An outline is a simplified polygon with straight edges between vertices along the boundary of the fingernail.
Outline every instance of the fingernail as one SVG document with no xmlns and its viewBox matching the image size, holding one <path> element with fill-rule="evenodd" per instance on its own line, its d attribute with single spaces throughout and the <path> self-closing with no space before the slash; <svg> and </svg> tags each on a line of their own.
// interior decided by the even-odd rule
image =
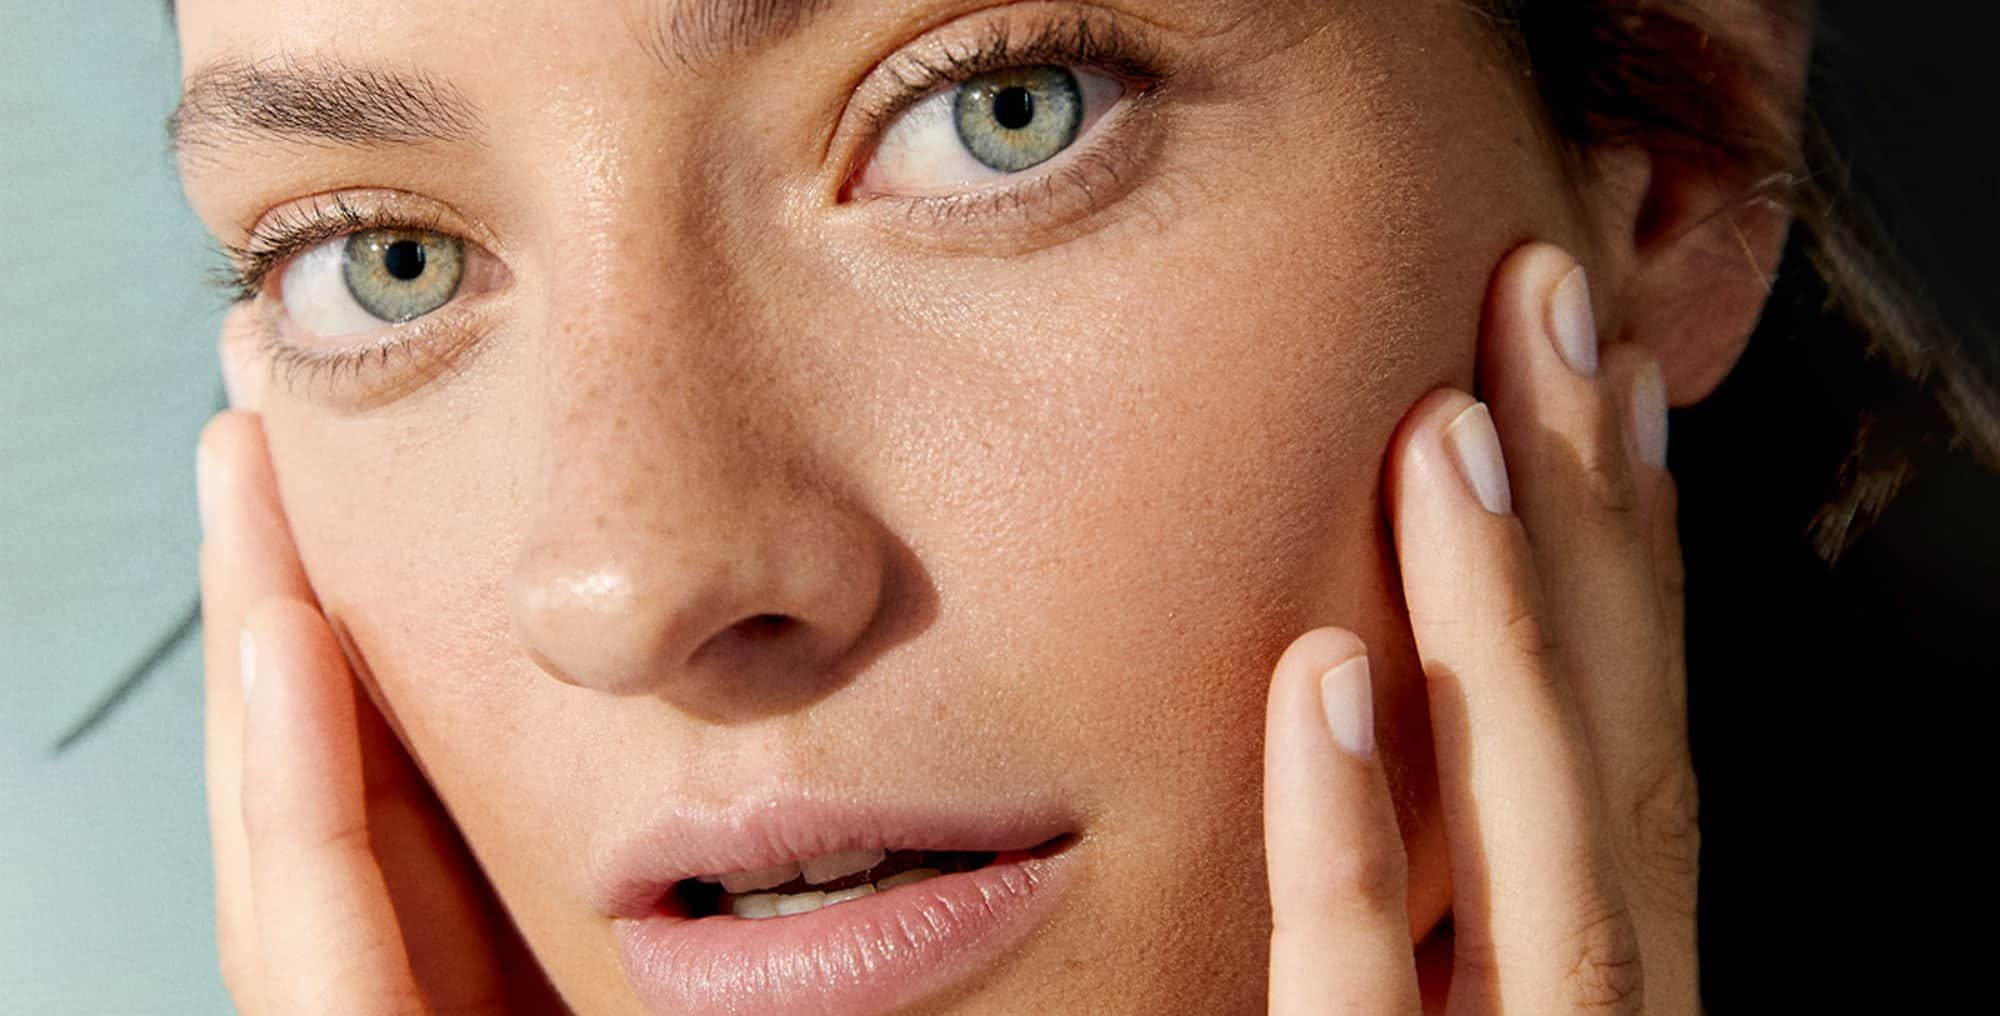
<svg viewBox="0 0 2000 1016">
<path fill-rule="evenodd" d="M 220 369 L 226 397 L 229 407 L 235 409 L 247 408 L 246 401 L 248 394 L 244 389 L 243 380 L 240 376 L 241 367 L 234 356 L 225 348 L 220 359 Z"/>
<path fill-rule="evenodd" d="M 207 449 L 204 445 L 198 443 L 196 449 L 197 493 L 197 507 L 201 530 L 206 535 L 211 517 L 212 494 L 211 490 L 213 483 Z"/>
<path fill-rule="evenodd" d="M 1375 744 L 1371 686 L 1368 661 L 1365 655 L 1348 660 L 1325 673 L 1320 682 L 1322 704 L 1328 728 L 1335 743 L 1344 751 L 1358 759 L 1367 759 L 1373 755 Z"/>
<path fill-rule="evenodd" d="M 1587 377 L 1595 377 L 1599 370 L 1599 345 L 1589 287 L 1584 269 L 1579 264 L 1557 286 L 1553 292 L 1549 309 L 1549 327 L 1554 344 L 1560 356 L 1574 373 Z"/>
<path fill-rule="evenodd" d="M 250 630 L 246 627 L 241 632 L 239 638 L 239 675 L 242 687 L 242 699 L 247 704 L 255 678 L 256 654 L 255 640 Z"/>
<path fill-rule="evenodd" d="M 1476 403 L 1464 411 L 1447 426 L 1444 436 L 1459 468 L 1481 505 L 1493 515 L 1511 514 L 1511 491 L 1499 441 L 1486 404 Z"/>
<path fill-rule="evenodd" d="M 1669 439 L 1666 392 L 1662 371 L 1657 363 L 1648 362 L 1637 371 L 1632 385 L 1631 398 L 1635 441 L 1640 459 L 1657 469 L 1665 467 Z"/>
</svg>

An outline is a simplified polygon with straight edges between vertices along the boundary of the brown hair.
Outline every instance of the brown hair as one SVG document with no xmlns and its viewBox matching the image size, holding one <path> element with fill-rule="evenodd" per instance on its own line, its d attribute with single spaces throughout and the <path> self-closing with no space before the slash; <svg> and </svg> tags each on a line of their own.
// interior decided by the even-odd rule
<svg viewBox="0 0 2000 1016">
<path fill-rule="evenodd" d="M 1849 359 L 1834 372 L 1857 380 L 1851 446 L 1811 527 L 1815 548 L 1829 563 L 1849 547 L 1911 475 L 1918 450 L 1963 447 L 1989 465 L 2000 465 L 2000 404 L 1962 342 L 1920 298 L 1906 267 L 1890 254 L 1885 231 L 1851 192 L 1810 96 L 1796 108 L 1782 68 L 1761 66 L 1739 39 L 1746 29 L 1810 33 L 1816 4 L 1801 0 L 1733 0 L 1738 25 L 1701 0 L 1464 0 L 1495 32 L 1527 75 L 1572 166 L 1587 174 L 1592 150 L 1632 143 L 1662 147 L 1721 168 L 1742 184 L 1740 201 L 1778 201 L 1794 215 L 1794 227 L 1755 342 L 1806 334 L 1799 346 L 1811 356 Z"/>
</svg>

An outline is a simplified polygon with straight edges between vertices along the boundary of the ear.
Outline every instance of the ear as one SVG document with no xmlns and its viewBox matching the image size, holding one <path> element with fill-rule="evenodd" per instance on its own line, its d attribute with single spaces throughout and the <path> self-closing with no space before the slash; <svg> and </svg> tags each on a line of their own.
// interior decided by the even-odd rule
<svg viewBox="0 0 2000 1016">
<path fill-rule="evenodd" d="M 1662 367 L 1672 405 L 1697 403 L 1716 388 L 1740 358 L 1768 298 L 1793 218 L 1785 197 L 1791 177 L 1811 34 L 1808 21 L 1789 4 L 1758 0 L 1702 0 L 1703 26 L 1728 26 L 1730 34 L 1718 37 L 1696 25 L 1650 34 L 1643 49 L 1620 59 L 1673 62 L 1678 72 L 1651 81 L 1653 88 L 1701 88 L 1702 96 L 1660 96 L 1669 108 L 1725 110 L 1723 123 L 1689 125 L 1721 129 L 1743 124 L 1742 136 L 1763 139 L 1740 147 L 1640 124 L 1591 154 L 1592 175 L 1584 196 L 1597 232 L 1600 278 L 1608 268 L 1614 281 L 1612 303 L 1604 308 L 1608 339 L 1646 347 Z M 1632 67 L 1637 89 L 1647 88 L 1648 69 Z"/>
</svg>

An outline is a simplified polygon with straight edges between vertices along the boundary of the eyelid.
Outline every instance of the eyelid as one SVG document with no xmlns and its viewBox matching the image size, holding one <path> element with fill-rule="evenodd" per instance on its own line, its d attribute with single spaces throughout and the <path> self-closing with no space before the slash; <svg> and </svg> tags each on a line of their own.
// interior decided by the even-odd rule
<svg viewBox="0 0 2000 1016">
<path fill-rule="evenodd" d="M 980 73 L 1036 64 L 1068 65 L 1094 71 L 1126 85 L 1125 103 L 1161 88 L 1172 75 L 1144 32 L 1127 24 L 1133 20 L 1093 6 L 1041 3 L 989 9 L 964 16 L 933 29 L 879 63 L 857 87 L 828 148 L 834 165 L 841 167 L 833 200 L 842 201 L 885 130 L 911 107 Z"/>
<path fill-rule="evenodd" d="M 271 285 L 291 260 L 323 242 L 367 229 L 382 228 L 432 232 L 454 236 L 496 259 L 505 252 L 490 231 L 445 203 L 403 191 L 384 188 L 353 188 L 327 191 L 287 201 L 261 214 L 242 234 L 242 238 L 221 245 L 228 262 L 218 279 L 240 302 L 254 298 Z"/>
</svg>

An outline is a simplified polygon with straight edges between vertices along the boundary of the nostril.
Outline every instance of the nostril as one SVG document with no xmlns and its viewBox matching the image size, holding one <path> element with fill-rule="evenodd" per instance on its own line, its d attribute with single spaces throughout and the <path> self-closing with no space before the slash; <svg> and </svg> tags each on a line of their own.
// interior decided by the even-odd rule
<svg viewBox="0 0 2000 1016">
<path fill-rule="evenodd" d="M 749 641 L 760 641 L 781 637 L 797 626 L 798 622 L 788 616 L 780 614 L 761 614 L 738 622 L 735 626 L 737 636 Z"/>
<path fill-rule="evenodd" d="M 688 662 L 716 668 L 741 675 L 775 665 L 788 669 L 813 658 L 819 648 L 812 626 L 794 616 L 776 613 L 765 613 L 744 618 L 718 631 L 695 652 Z"/>
</svg>

